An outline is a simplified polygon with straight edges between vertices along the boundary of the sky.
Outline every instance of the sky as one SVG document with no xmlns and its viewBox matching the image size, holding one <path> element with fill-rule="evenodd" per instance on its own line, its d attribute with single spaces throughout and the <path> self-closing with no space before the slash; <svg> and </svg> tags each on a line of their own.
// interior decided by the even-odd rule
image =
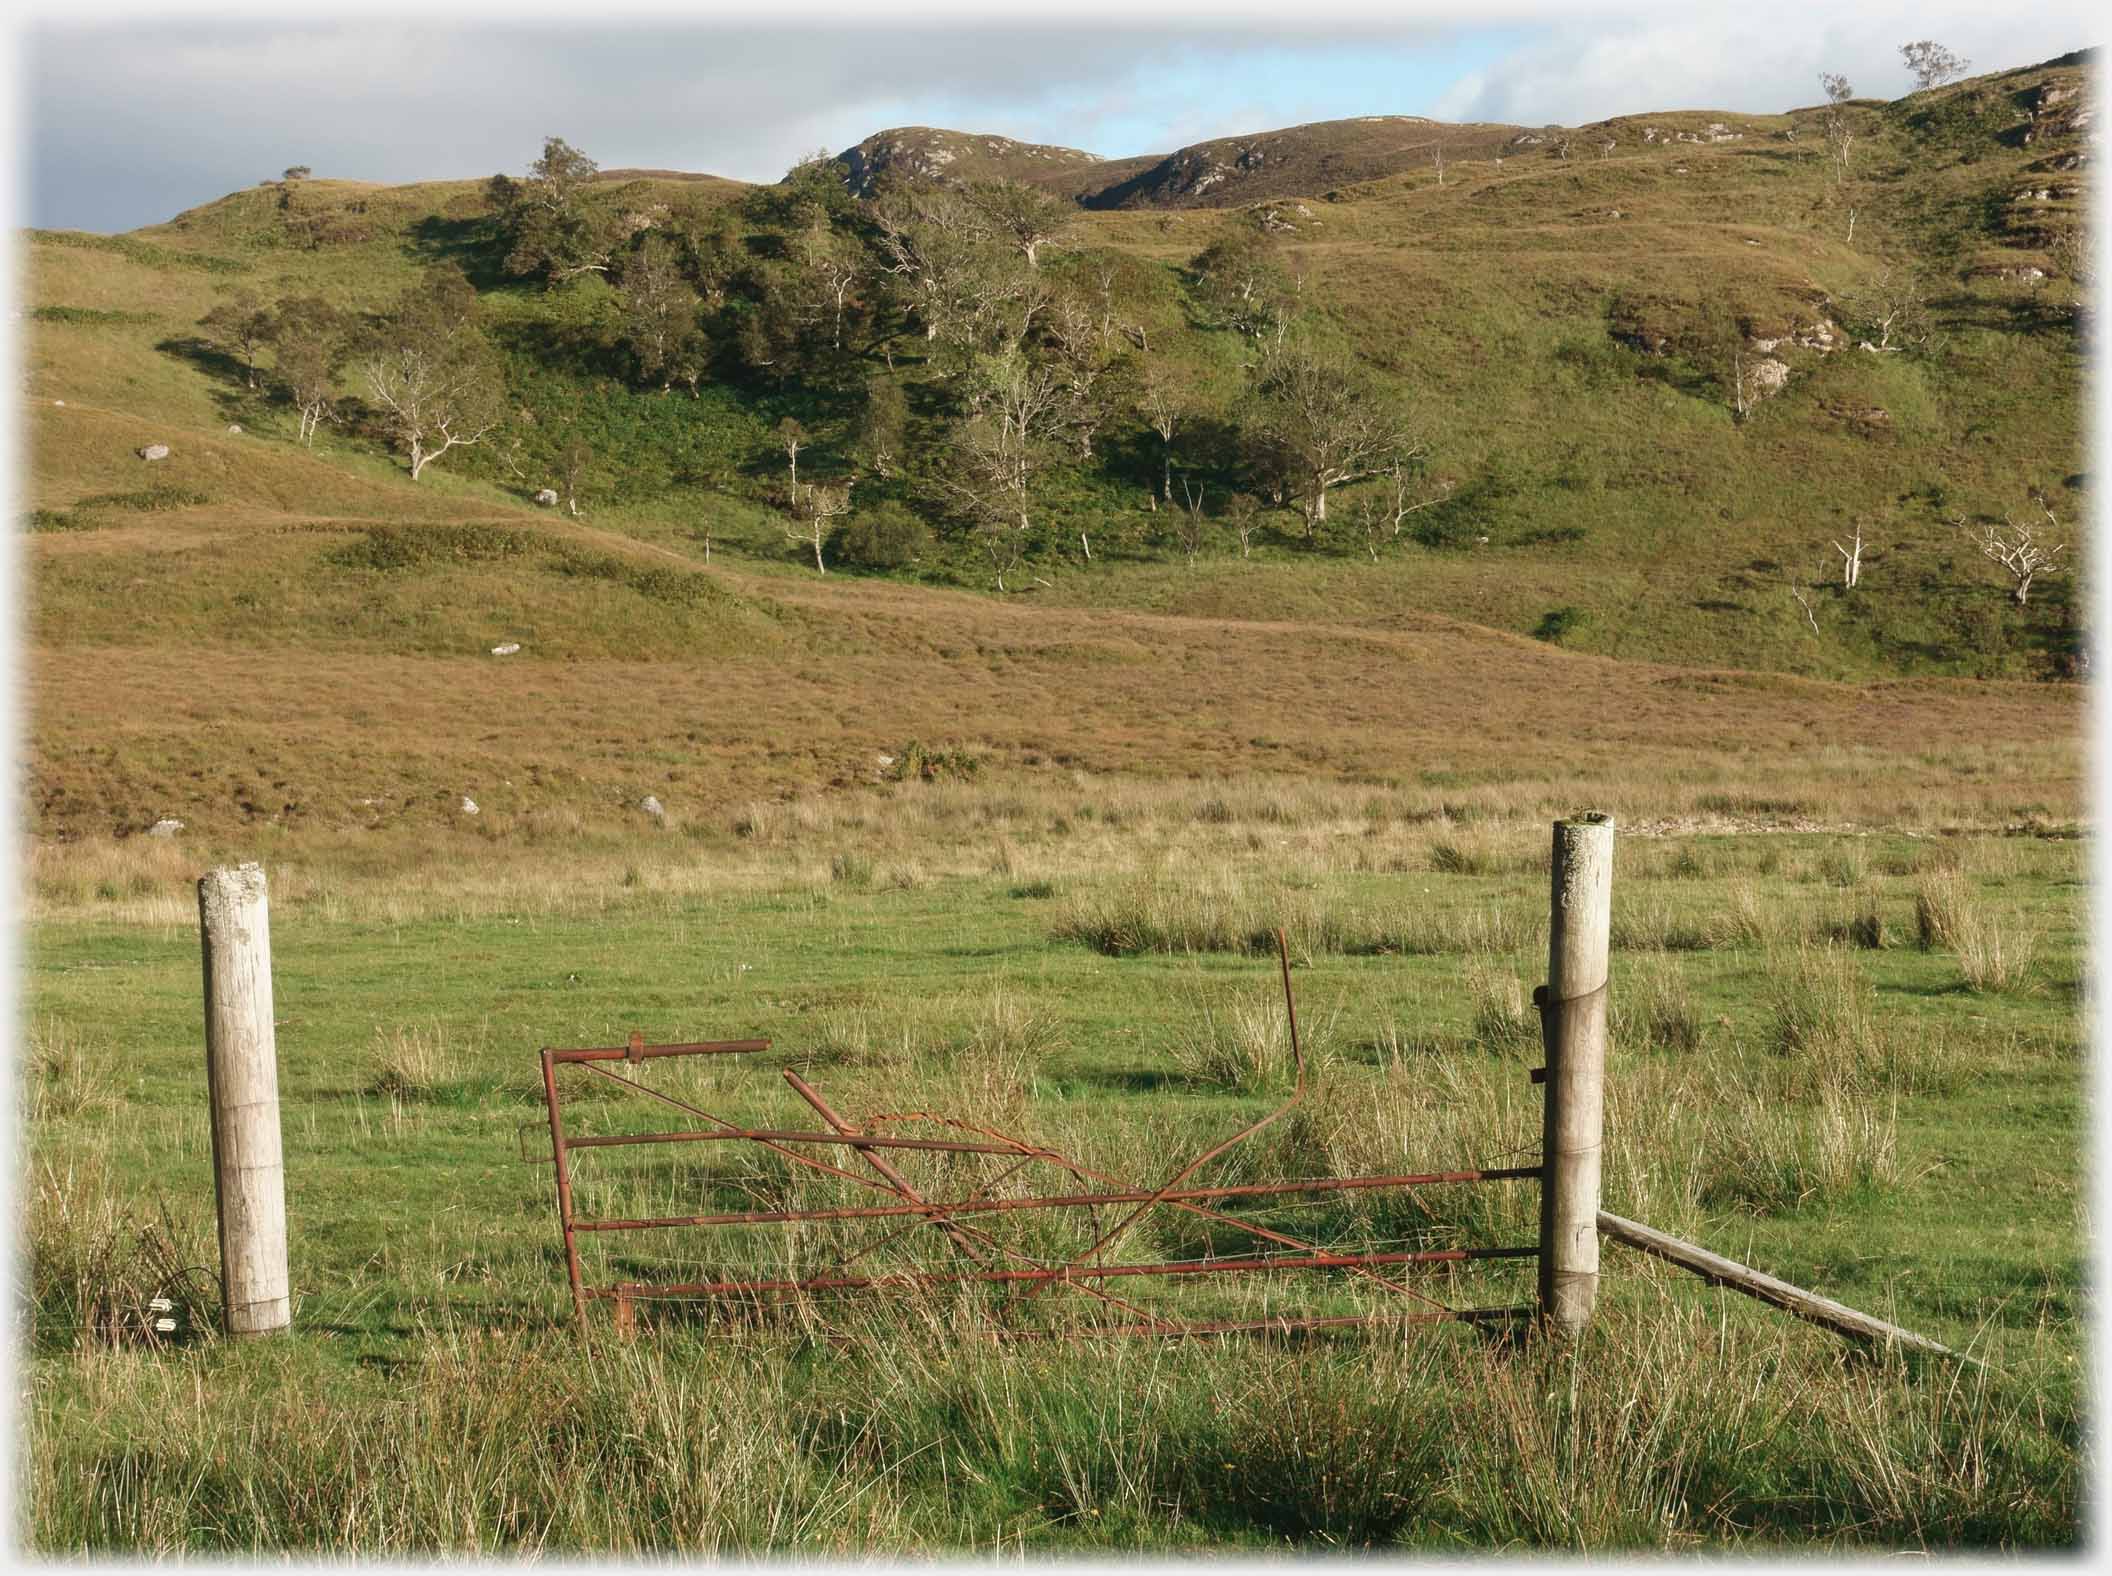
<svg viewBox="0 0 2112 1576">
<path fill-rule="evenodd" d="M 35 1 L 16 26 L 17 223 L 113 232 L 152 223 L 303 163 L 320 175 L 389 182 L 523 172 L 548 135 L 560 135 L 608 167 L 674 168 L 768 181 L 817 147 L 838 151 L 885 127 L 923 124 L 1071 146 L 1112 157 L 1165 152 L 1210 137 L 1379 112 L 1539 125 L 1682 107 L 1765 114 L 1816 101 L 1820 70 L 1843 71 L 1863 94 L 1893 98 L 1910 88 L 1898 44 L 1933 36 L 1986 70 L 2029 64 L 2098 41 L 2094 6 L 2053 0 L 2016 12 L 1984 4 L 1824 4 L 1779 0 L 1761 10 L 1706 3 L 1399 0 L 1381 9 L 1337 2 L 1295 7 L 1174 0 L 1116 9 L 1090 0 L 1057 11 L 1034 0 L 1009 24 L 963 7 L 829 9 L 806 0 L 732 9 L 619 1 L 598 26 L 579 26 L 579 8 L 526 3 L 430 5 L 416 15 L 325 5 L 306 11 L 242 0 L 203 10 L 132 0 Z"/>
</svg>

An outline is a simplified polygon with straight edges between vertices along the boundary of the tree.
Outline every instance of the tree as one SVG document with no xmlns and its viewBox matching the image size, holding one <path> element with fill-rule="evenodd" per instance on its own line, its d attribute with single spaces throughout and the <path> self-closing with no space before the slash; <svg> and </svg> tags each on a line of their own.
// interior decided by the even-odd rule
<svg viewBox="0 0 2112 1576">
<path fill-rule="evenodd" d="M 557 471 L 561 486 L 560 490 L 567 510 L 574 518 L 580 514 L 577 495 L 593 457 L 593 449 L 585 440 L 575 434 L 567 439 L 559 451 L 557 458 Z"/>
<path fill-rule="evenodd" d="M 788 457 L 791 496 L 796 500 L 799 488 L 797 473 L 798 456 L 802 448 L 811 442 L 808 432 L 797 419 L 788 416 L 782 419 L 775 430 L 776 440 Z"/>
<path fill-rule="evenodd" d="M 978 359 L 972 371 L 968 412 L 952 427 L 950 462 L 940 484 L 972 522 L 997 574 L 998 589 L 1005 590 L 1004 577 L 1022 561 L 1031 526 L 1032 483 L 1048 459 L 1050 431 L 1063 405 L 1063 385 L 1060 375 L 1035 363 L 1021 350 L 1014 348 Z"/>
<path fill-rule="evenodd" d="M 2081 224 L 2069 223 L 2056 231 L 2046 252 L 2054 273 L 2068 281 L 2071 296 L 2070 309 L 2079 316 L 2090 301 L 2095 280 L 2095 262 L 2087 230 Z"/>
<path fill-rule="evenodd" d="M 1146 370 L 1139 386 L 1136 404 L 1149 429 L 1162 439 L 1162 499 L 1171 503 L 1171 462 L 1174 437 L 1190 411 L 1190 397 L 1184 378 L 1164 361 L 1154 361 Z"/>
<path fill-rule="evenodd" d="M 1256 230 L 1242 229 L 1211 244 L 1190 263 L 1198 284 L 1198 295 L 1207 317 L 1259 341 L 1281 343 L 1288 326 L 1298 292 L 1274 242 Z"/>
<path fill-rule="evenodd" d="M 551 285 L 587 272 L 608 272 L 617 234 L 611 216 L 593 210 L 583 196 L 599 170 L 595 161 L 557 137 L 549 137 L 525 180 L 516 181 L 502 174 L 493 176 L 486 186 L 486 198 L 498 212 L 501 231 L 510 244 L 504 267 L 515 275 L 542 274 Z"/>
<path fill-rule="evenodd" d="M 853 439 L 854 449 L 866 465 L 884 479 L 894 476 L 897 460 L 905 447 L 908 419 L 907 395 L 897 382 L 876 378 L 867 384 Z"/>
<path fill-rule="evenodd" d="M 1450 480 L 1440 479 L 1426 489 L 1421 483 L 1423 462 L 1427 455 L 1426 444 L 1403 436 L 1390 451 L 1384 470 L 1390 493 L 1390 517 L 1393 537 L 1398 538 L 1408 515 L 1439 505 L 1451 496 L 1453 485 Z"/>
<path fill-rule="evenodd" d="M 1204 510 L 1206 490 L 1183 476 L 1184 508 L 1175 515 L 1175 531 L 1177 540 L 1185 555 L 1188 567 L 1192 569 L 1204 538 L 1207 522 Z"/>
<path fill-rule="evenodd" d="M 1932 333 L 1924 286 L 1917 270 L 1909 263 L 1887 259 L 1873 279 L 1847 296 L 1843 303 L 1850 328 L 1862 337 L 1862 349 L 1880 353 L 1892 353 L 1926 347 Z"/>
<path fill-rule="evenodd" d="M 298 412 L 300 441 L 309 445 L 321 422 L 336 419 L 333 404 L 335 379 L 349 353 L 345 315 L 319 297 L 283 298 L 274 309 L 276 374 Z"/>
<path fill-rule="evenodd" d="M 312 167 L 302 164 L 287 167 L 283 172 L 282 179 L 288 183 L 295 183 L 308 178 L 312 175 Z"/>
<path fill-rule="evenodd" d="M 257 355 L 271 341 L 275 325 L 271 310 L 251 291 L 239 288 L 230 298 L 211 309 L 199 322 L 210 344 L 243 361 L 248 388 L 255 389 L 258 383 Z"/>
<path fill-rule="evenodd" d="M 1225 519 L 1227 526 L 1238 540 L 1242 559 L 1250 557 L 1252 541 L 1259 529 L 1261 520 L 1261 506 L 1258 500 L 1250 494 L 1241 492 L 1233 494 L 1227 504 Z"/>
<path fill-rule="evenodd" d="M 1077 220 L 1076 206 L 1017 179 L 973 183 L 966 189 L 966 202 L 988 237 L 1021 253 L 1030 269 L 1037 267 L 1040 248 L 1061 245 Z"/>
<path fill-rule="evenodd" d="M 1915 79 L 1918 90 L 1927 90 L 1964 76 L 1972 63 L 1933 40 L 1921 40 L 1901 45 L 1900 52 L 1908 69 Z"/>
<path fill-rule="evenodd" d="M 868 204 L 879 264 L 903 315 L 950 353 L 955 373 L 967 373 L 976 356 L 1015 346 L 1027 335 L 1047 293 L 1019 250 L 993 244 L 984 223 L 962 194 L 950 188 L 889 183 Z"/>
<path fill-rule="evenodd" d="M 1819 78 L 1828 102 L 1822 113 L 1822 123 L 1829 154 L 1836 166 L 1836 182 L 1845 178 L 1856 137 L 1855 123 L 1848 114 L 1847 106 L 1854 96 L 1854 91 L 1848 79 L 1842 74 L 1821 72 Z"/>
<path fill-rule="evenodd" d="M 386 436 L 406 453 L 414 482 L 431 462 L 454 447 L 475 445 L 495 430 L 503 418 L 500 376 L 481 331 L 475 292 L 458 269 L 439 268 L 405 292 L 393 308 L 372 325 L 354 359 L 376 405 Z"/>
<path fill-rule="evenodd" d="M 1309 540 L 1326 519 L 1328 489 L 1383 471 L 1409 442 L 1400 419 L 1366 376 L 1349 361 L 1295 342 L 1271 358 L 1256 386 L 1253 413 L 1254 438 L 1264 461 L 1282 471 L 1301 504 Z"/>
<path fill-rule="evenodd" d="M 851 506 L 851 483 L 838 485 L 810 484 L 803 489 L 795 489 L 793 507 L 796 524 L 785 527 L 786 539 L 811 547 L 817 572 L 826 574 L 822 549 L 833 528 L 830 522 L 849 513 Z"/>
<path fill-rule="evenodd" d="M 678 268 L 677 243 L 668 238 L 648 233 L 624 261 L 621 280 L 624 310 L 621 336 L 637 365 L 641 380 L 649 383 L 658 377 L 664 394 L 678 378 L 689 383 L 693 393 L 703 365 L 703 348 L 698 326 L 698 297 Z"/>
<path fill-rule="evenodd" d="M 1836 540 L 1831 543 L 1843 560 L 1843 590 L 1854 590 L 1859 584 L 1864 547 L 1863 524 L 1859 519 L 1855 524 L 1850 546 L 1845 547 Z"/>
<path fill-rule="evenodd" d="M 2001 526 L 1989 524 L 1982 527 L 1978 544 L 1982 554 L 2001 566 L 2012 578 L 2011 597 L 2019 608 L 2026 606 L 2035 577 L 2059 573 L 2058 559 L 2067 550 L 2067 543 L 2049 544 L 2038 537 L 2040 527 L 2006 517 Z M 2043 513 L 2046 526 L 2058 530 L 2058 522 L 2042 496 L 2034 494 L 2033 499 Z M 1954 523 L 1964 528 L 1966 521 L 1960 516 Z"/>
<path fill-rule="evenodd" d="M 1134 364 L 1123 345 L 1104 330 L 1105 319 L 1081 291 L 1061 287 L 1053 293 L 1031 350 L 1041 364 L 1053 372 L 1061 384 L 1063 397 L 1056 424 L 1066 430 L 1080 460 L 1090 460 L 1098 432 L 1112 412 L 1131 402 L 1125 395 L 1133 380 Z"/>
</svg>

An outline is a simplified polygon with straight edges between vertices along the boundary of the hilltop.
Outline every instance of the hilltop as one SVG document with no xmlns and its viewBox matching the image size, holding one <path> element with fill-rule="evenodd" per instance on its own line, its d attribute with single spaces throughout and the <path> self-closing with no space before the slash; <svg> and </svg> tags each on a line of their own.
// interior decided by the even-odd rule
<svg viewBox="0 0 2112 1576">
<path fill-rule="evenodd" d="M 656 170 L 598 170 L 581 200 L 623 251 L 563 283 L 517 271 L 484 182 L 283 181 L 239 192 L 123 237 L 33 232 L 26 250 L 32 817 L 67 834 L 186 818 L 448 813 L 462 776 L 538 759 L 537 792 L 605 809 L 674 779 L 715 795 L 863 778 L 891 740 L 968 740 L 996 761 L 1171 773 L 1243 767 L 1377 777 L 1417 759 L 1499 770 L 1531 695 L 1597 684 L 1637 717 L 1626 747 L 1664 753 L 1708 726 L 1726 667 L 1756 672 L 1745 738 L 1855 740 L 1874 683 L 1897 711 L 1942 719 L 1930 738 L 2030 739 L 2071 724 L 2083 591 L 2074 572 L 2044 576 L 2020 608 L 1975 538 L 2001 521 L 2052 522 L 2076 565 L 2090 501 L 2079 392 L 2086 353 L 2065 244 L 2081 218 L 2091 103 L 2080 57 L 1851 108 L 1858 138 L 1845 171 L 1828 158 L 1822 105 L 1760 117 L 1683 110 L 1568 128 L 1448 125 L 1395 115 L 1340 119 L 1125 160 L 920 127 L 881 133 L 843 154 L 844 192 Z M 1020 562 L 997 594 L 986 538 L 947 483 L 968 431 L 970 361 L 924 331 L 856 191 L 886 172 L 936 181 L 1021 181 L 1069 206 L 1064 232 L 1020 278 L 1079 311 L 1094 425 L 1064 428 L 1038 456 Z M 230 303 L 315 295 L 354 315 L 380 313 L 435 264 L 467 274 L 503 388 L 505 424 L 411 482 L 349 369 L 338 377 L 339 423 L 302 444 L 267 348 L 257 380 L 201 322 Z M 1237 326 L 1199 261 L 1215 249 L 1265 262 L 1300 341 L 1406 417 L 1418 445 L 1397 530 L 1367 528 L 1390 483 L 1375 476 L 1337 488 L 1320 529 L 1271 499 L 1251 430 L 1267 332 Z M 631 341 L 637 258 L 663 237 L 699 300 L 706 362 L 695 389 L 642 374 Z M 788 493 L 784 422 L 801 424 L 798 481 L 852 486 L 820 578 Z M 1342 701 L 1364 678 L 1409 694 L 1470 693 L 1395 727 Z M 1916 289 L 1903 348 L 1866 351 L 1885 291 L 1904 274 Z M 1136 403 L 1155 377 L 1187 400 L 1170 446 Z M 854 260 L 836 318 L 806 285 L 833 256 Z M 402 694 L 449 692 L 411 732 L 381 724 Z M 377 726 L 371 787 L 355 793 L 337 766 Z M 222 765 L 186 714 L 242 737 L 241 765 Z M 1228 525 L 1235 493 L 1262 505 L 1245 552 Z M 1744 747 L 1714 731 L 1690 764 L 1705 774 Z M 1847 588 L 1836 546 L 1861 534 L 1862 581 Z M 532 499 L 562 483 L 581 510 L 558 520 Z M 267 704 L 247 676 L 265 656 L 282 687 Z M 1185 542 L 1182 482 L 1201 500 L 1200 536 Z M 370 720 L 348 733 L 301 693 Z M 1055 339 L 1035 338 L 1029 361 L 1066 367 Z M 162 693 L 167 672 L 190 674 L 193 700 Z M 681 696 L 657 735 L 651 695 Z"/>
</svg>

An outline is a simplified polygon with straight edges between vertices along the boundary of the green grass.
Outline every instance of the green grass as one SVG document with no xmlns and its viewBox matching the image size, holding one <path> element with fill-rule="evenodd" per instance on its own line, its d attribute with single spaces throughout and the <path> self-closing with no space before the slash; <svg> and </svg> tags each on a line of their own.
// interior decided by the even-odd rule
<svg viewBox="0 0 2112 1576">
<path fill-rule="evenodd" d="M 1110 414 L 1089 457 L 1056 455 L 1038 486 L 1025 584 L 1046 601 L 1250 620 L 1311 617 L 1373 628 L 1434 612 L 1620 659 L 1696 663 L 1736 650 L 1743 665 L 1856 680 L 1910 673 L 1977 677 L 2066 675 L 2079 640 L 2083 585 L 2064 574 L 2018 611 L 1955 519 L 1996 518 L 2038 488 L 2075 535 L 2090 514 L 2079 440 L 2082 348 L 2073 317 L 1998 272 L 2045 262 L 2038 231 L 2016 226 L 2006 204 L 2045 148 L 2010 145 L 2028 96 L 2072 67 L 1980 79 L 1871 112 L 1851 192 L 1836 190 L 1822 158 L 1775 138 L 1792 117 L 1742 117 L 1746 140 L 1716 147 L 1642 145 L 1639 120 L 1618 123 L 1615 158 L 1463 157 L 1442 189 L 1419 168 L 1346 187 L 1285 237 L 1322 340 L 1354 348 L 1406 403 L 1450 496 L 1369 557 L 1349 521 L 1359 488 L 1336 496 L 1333 530 L 1308 543 L 1289 510 L 1272 510 L 1251 560 L 1217 529 L 1192 571 L 1148 495 L 1158 478 L 1160 441 L 1125 410 Z M 699 398 L 633 387 L 612 338 L 618 302 L 596 278 L 554 291 L 484 280 L 513 403 L 535 415 L 497 442 L 451 454 L 413 489 L 369 435 L 326 434 L 328 461 L 429 514 L 524 504 L 571 437 L 591 450 L 580 496 L 595 523 L 696 557 L 705 530 L 730 563 L 774 576 L 808 574 L 768 500 L 783 461 L 769 434 L 789 414 L 815 435 L 802 469 L 823 477 L 847 470 L 858 390 L 747 379 L 725 346 Z M 262 295 L 319 292 L 354 308 L 382 305 L 424 260 L 482 256 L 484 218 L 470 182 L 384 188 L 329 181 L 239 192 L 136 237 L 31 234 L 34 392 L 212 430 L 234 418 L 252 450 L 289 451 L 291 415 L 178 332 L 228 290 L 209 271 L 241 266 Z M 1221 406 L 1238 393 L 1243 343 L 1197 319 L 1184 264 L 1234 219 L 1220 211 L 1084 214 L 1076 254 L 1048 266 L 1090 281 L 1106 263 L 1160 359 Z M 1891 255 L 1928 268 L 1936 339 L 1910 356 L 1789 349 L 1790 386 L 1739 422 L 1723 396 L 1724 369 L 1696 336 L 1712 289 L 1769 337 L 1828 318 Z M 939 368 L 906 343 L 890 364 L 868 355 L 850 381 L 895 382 L 910 395 L 909 431 L 893 475 L 863 471 L 858 504 L 921 512 L 934 532 L 892 579 L 988 592 L 991 576 L 972 539 L 933 502 L 951 392 Z M 210 489 L 216 498 L 300 511 L 314 486 L 254 473 Z M 1240 479 L 1203 445 L 1180 459 L 1219 510 Z M 1830 543 L 1856 520 L 1868 525 L 1863 583 L 1844 592 Z M 645 181 L 609 190 L 610 201 L 730 194 L 731 186 Z M 1639 320 L 1672 337 L 1667 355 L 1643 355 L 1614 336 Z M 88 465 L 38 430 L 40 476 Z M 335 240 L 310 246 L 290 213 L 339 225 Z M 151 293 L 167 319 L 152 328 L 127 320 Z M 111 485 L 87 473 L 50 507 Z"/>
<path fill-rule="evenodd" d="M 1988 1359 L 1989 1371 L 1841 1370 L 1831 1338 L 1607 1248 L 1604 1317 L 1574 1364 L 1545 1351 L 1500 1356 L 1442 1329 L 1321 1341 L 1311 1352 L 1222 1344 L 988 1348 L 965 1330 L 1043 1313 L 941 1296 L 826 1300 L 750 1334 L 663 1318 L 631 1345 L 574 1342 L 545 1166 L 534 1165 L 539 1045 L 766 1035 L 775 1051 L 752 1066 L 654 1070 L 648 1079 L 738 1118 L 794 1120 L 773 1066 L 791 1057 L 843 1112 L 932 1109 L 1049 1140 L 1119 1176 L 1156 1176 L 1267 1110 L 1289 1086 L 1267 1027 L 1273 969 L 1234 950 L 1110 957 L 1076 942 L 1013 873 L 976 870 L 934 841 L 907 882 L 883 826 L 839 823 L 818 862 L 783 843 L 640 838 L 589 861 L 557 850 L 482 894 L 424 894 L 345 854 L 277 864 L 272 934 L 297 1329 L 285 1341 L 102 1354 L 79 1268 L 157 1249 L 209 1263 L 212 1223 L 184 859 L 34 866 L 24 982 L 32 1039 L 28 1189 L 34 1317 L 26 1416 L 31 1546 L 44 1550 L 1027 1549 L 1250 1547 L 1928 1548 L 2065 1546 L 2076 1537 L 2081 1299 L 2080 849 L 2074 843 L 1978 837 L 1951 848 L 1974 924 L 2041 937 L 2024 989 L 1974 995 L 1947 947 L 1836 948 L 1804 935 L 1834 859 L 1823 838 L 1623 842 L 1616 891 L 1635 919 L 1617 965 L 1606 1204 Z M 1537 1129 L 1536 1044 L 1491 982 L 1532 983 L 1545 878 L 1524 869 L 1383 874 L 1303 857 L 1292 874 L 1317 914 L 1420 911 L 1433 950 L 1377 955 L 1309 948 L 1294 974 L 1309 1055 L 1310 1109 L 1229 1154 L 1212 1176 L 1516 1163 Z M 1309 1240 L 1531 1241 L 1529 1185 L 1252 1212 Z M 1240 853 L 1254 806 L 1222 791 L 1229 819 L 1118 826 L 1075 871 L 1060 836 L 1015 829 L 1007 863 L 1115 897 L 1164 836 L 1222 839 L 1217 861 L 1256 892 L 1282 856 Z M 582 1209 L 660 1207 L 792 1186 L 780 1167 L 746 1177 L 671 1153 L 617 1150 L 579 1162 Z M 783 1238 L 755 1227 L 716 1240 L 589 1243 L 590 1278 L 779 1261 Z M 1171 1289 L 1193 1317 L 1291 1306 L 1372 1307 L 1352 1282 Z M 1863 893 L 1908 927 L 1926 850 L 1883 837 L 1863 849 Z M 1766 936 L 1665 951 L 1688 909 L 1725 909 L 1752 884 Z M 1495 1263 L 1420 1282 L 1445 1301 L 1483 1306 L 1529 1295 L 1530 1273 Z M 577 1090 L 573 1131 L 655 1122 L 618 1092 Z M 1204 1245 L 1176 1216 L 1128 1250 L 1180 1256 Z M 947 789 L 968 814 L 1006 789 Z M 193 1389 L 177 1431 L 148 1424 Z M 921 1186 L 964 1185 L 912 1156 Z"/>
</svg>

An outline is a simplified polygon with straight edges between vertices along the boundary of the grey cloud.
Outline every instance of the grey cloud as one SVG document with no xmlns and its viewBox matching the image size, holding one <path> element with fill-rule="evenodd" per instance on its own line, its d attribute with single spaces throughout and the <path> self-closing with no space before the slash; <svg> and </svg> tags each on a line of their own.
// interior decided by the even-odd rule
<svg viewBox="0 0 2112 1576">
<path fill-rule="evenodd" d="M 1147 106 L 1182 134 L 1257 129 L 1212 118 L 1212 106 L 1156 102 L 1147 81 L 1157 62 L 1305 57 L 1350 43 L 1399 47 L 1433 28 L 1352 23 L 1323 30 L 927 25 L 848 29 L 816 23 L 785 27 L 433 28 L 379 22 L 287 25 L 147 21 L 116 28 L 42 28 L 29 35 L 25 54 L 33 222 L 115 229 L 154 221 L 303 161 L 323 174 L 384 181 L 471 177 L 524 167 L 545 135 L 562 134 L 606 164 L 700 169 L 750 180 L 775 178 L 795 157 L 821 145 L 837 149 L 887 125 L 950 116 L 965 129 L 1070 143 L 1113 157 L 1177 146 L 1096 146 L 1105 126 L 1137 124 Z"/>
</svg>

